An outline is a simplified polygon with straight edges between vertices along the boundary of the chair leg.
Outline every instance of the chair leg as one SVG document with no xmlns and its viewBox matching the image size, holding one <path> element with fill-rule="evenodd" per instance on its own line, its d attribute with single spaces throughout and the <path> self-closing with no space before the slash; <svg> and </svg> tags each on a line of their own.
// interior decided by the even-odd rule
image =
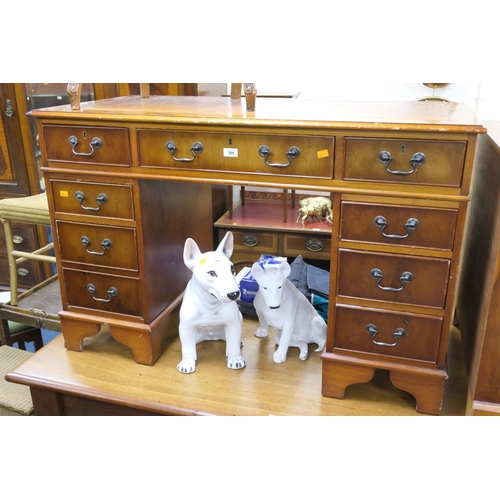
<svg viewBox="0 0 500 500">
<path fill-rule="evenodd" d="M 1 335 L 0 333 L 1 339 L 3 344 L 10 346 L 12 345 L 11 338 L 10 329 L 8 323 L 8 321 L 4 319 L 1 319 L 0 323 Z"/>
<path fill-rule="evenodd" d="M 37 351 L 43 347 L 43 340 L 41 330 L 33 327 L 21 332 L 16 333 L 11 335 L 11 339 L 12 343 L 17 342 L 21 350 L 26 350 L 26 342 L 34 342 L 34 350 Z"/>
<path fill-rule="evenodd" d="M 17 342 L 20 349 L 22 350 L 26 350 L 25 342 L 34 342 L 34 350 L 37 351 L 43 347 L 43 339 L 42 334 L 40 329 L 36 327 L 31 327 L 27 326 L 24 330 L 15 333 L 11 333 L 8 324 L 7 320 L 2 319 L 0 328 L 3 330 L 6 345 L 12 346 L 12 344 Z"/>
</svg>

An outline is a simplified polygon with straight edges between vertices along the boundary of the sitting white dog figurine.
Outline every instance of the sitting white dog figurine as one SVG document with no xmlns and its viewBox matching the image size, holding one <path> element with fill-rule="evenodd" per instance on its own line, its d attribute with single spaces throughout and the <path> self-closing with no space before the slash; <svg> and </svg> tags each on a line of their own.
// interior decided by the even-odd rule
<svg viewBox="0 0 500 500">
<path fill-rule="evenodd" d="M 269 325 L 279 330 L 276 335 L 276 343 L 278 347 L 273 356 L 273 361 L 278 364 L 286 361 L 288 347 L 298 347 L 300 351 L 299 358 L 305 361 L 308 357 L 308 343 L 317 343 L 316 353 L 322 350 L 326 341 L 326 333 L 327 327 L 325 322 L 304 295 L 287 278 L 291 271 L 290 265 L 285 261 L 278 267 L 270 266 L 264 269 L 257 263 L 253 264 L 251 272 L 259 286 L 254 302 L 260 325 L 255 333 L 256 337 L 267 337 Z"/>
<path fill-rule="evenodd" d="M 197 358 L 196 353 L 196 344 L 205 340 L 226 340 L 227 367 L 233 369 L 240 369 L 245 367 L 245 362 L 240 354 L 242 326 L 242 316 L 236 302 L 240 295 L 239 289 L 235 279 L 235 270 L 230 258 L 233 252 L 233 236 L 232 232 L 227 232 L 217 249 L 202 254 L 197 244 L 190 238 L 186 239 L 183 256 L 184 262 L 193 273 L 192 277 L 187 285 L 180 310 L 179 332 L 182 348 L 182 360 L 177 367 L 178 371 L 182 373 L 191 373 L 195 371 Z"/>
</svg>

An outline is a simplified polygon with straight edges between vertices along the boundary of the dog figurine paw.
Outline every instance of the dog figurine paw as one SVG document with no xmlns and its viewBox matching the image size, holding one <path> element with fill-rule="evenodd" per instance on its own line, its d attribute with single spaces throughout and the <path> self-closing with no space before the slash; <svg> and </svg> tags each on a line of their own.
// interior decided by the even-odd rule
<svg viewBox="0 0 500 500">
<path fill-rule="evenodd" d="M 270 266 L 263 269 L 259 263 L 254 263 L 251 272 L 260 288 L 254 299 L 254 304 L 260 325 L 254 335 L 258 337 L 267 337 L 269 325 L 278 329 L 275 340 L 278 347 L 273 356 L 273 362 L 278 363 L 286 362 L 288 347 L 299 347 L 299 358 L 305 361 L 308 357 L 308 344 L 313 343 L 318 345 L 316 352 L 321 352 L 326 341 L 326 323 L 303 294 L 287 278 L 291 271 L 290 265 L 286 261 L 277 266 Z"/>
<path fill-rule="evenodd" d="M 182 359 L 177 368 L 180 373 L 188 374 L 196 371 L 196 344 L 206 340 L 224 340 L 226 344 L 227 367 L 231 369 L 239 369 L 244 368 L 246 364 L 240 352 L 242 327 L 242 316 L 236 302 L 240 295 L 239 289 L 235 279 L 235 270 L 230 258 L 233 252 L 233 236 L 232 232 L 227 232 L 215 251 L 202 253 L 194 240 L 190 238 L 186 239 L 183 255 L 184 263 L 193 272 L 192 277 L 186 287 L 180 310 L 179 334 L 182 347 Z"/>
</svg>

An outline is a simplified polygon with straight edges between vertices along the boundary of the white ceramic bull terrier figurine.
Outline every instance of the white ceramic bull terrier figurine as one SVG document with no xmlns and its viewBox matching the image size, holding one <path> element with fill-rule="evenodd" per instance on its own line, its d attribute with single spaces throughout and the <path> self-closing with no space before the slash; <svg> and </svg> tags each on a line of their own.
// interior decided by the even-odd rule
<svg viewBox="0 0 500 500">
<path fill-rule="evenodd" d="M 255 333 L 257 337 L 268 337 L 268 327 L 271 326 L 278 329 L 275 340 L 278 347 L 273 356 L 273 362 L 282 363 L 286 361 L 288 347 L 298 347 L 300 351 L 299 358 L 305 361 L 308 357 L 308 344 L 315 343 L 319 346 L 316 352 L 322 351 L 326 340 L 326 333 L 327 327 L 325 322 L 307 299 L 287 278 L 291 271 L 290 265 L 285 261 L 279 266 L 270 266 L 264 269 L 257 263 L 253 264 L 251 272 L 259 286 L 254 302 L 260 325 Z"/>
<path fill-rule="evenodd" d="M 245 367 L 245 362 L 240 353 L 242 328 L 242 316 L 236 302 L 240 295 L 239 289 L 235 279 L 235 270 L 230 258 L 233 252 L 233 235 L 228 231 L 216 250 L 202 253 L 193 239 L 188 238 L 185 243 L 183 257 L 185 265 L 194 273 L 187 285 L 180 310 L 179 334 L 182 347 L 182 360 L 177 367 L 178 371 L 185 374 L 194 372 L 196 368 L 196 345 L 205 340 L 226 340 L 226 347 L 227 367 L 231 369 L 240 369 Z"/>
</svg>

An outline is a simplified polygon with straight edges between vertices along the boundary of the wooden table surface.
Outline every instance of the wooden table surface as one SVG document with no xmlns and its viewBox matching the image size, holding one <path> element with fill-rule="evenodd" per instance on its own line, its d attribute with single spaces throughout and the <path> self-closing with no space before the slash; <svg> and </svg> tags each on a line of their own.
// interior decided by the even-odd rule
<svg viewBox="0 0 500 500">
<path fill-rule="evenodd" d="M 164 414 L 194 415 L 205 414 L 234 415 L 345 415 L 416 415 L 414 398 L 391 384 L 387 372 L 378 370 L 372 382 L 347 387 L 345 400 L 321 397 L 321 366 L 320 353 L 314 352 L 315 346 L 310 346 L 310 358 L 304 362 L 298 359 L 298 349 L 290 347 L 287 362 L 276 365 L 271 359 L 275 348 L 273 330 L 267 339 L 256 338 L 253 334 L 257 326 L 257 320 L 245 318 L 243 335 L 244 345 L 242 352 L 247 364 L 246 369 L 233 371 L 225 367 L 225 342 L 205 342 L 198 345 L 198 360 L 196 373 L 186 375 L 180 374 L 176 367 L 181 358 L 181 348 L 177 332 L 177 316 L 173 315 L 160 359 L 153 366 L 141 365 L 134 362 L 130 349 L 114 340 L 106 330 L 84 341 L 84 352 L 75 352 L 64 349 L 62 334 L 57 337 L 14 371 L 7 375 L 8 380 L 41 389 L 43 393 L 59 392 L 71 398 L 85 399 L 86 405 L 68 404 L 65 413 L 72 414 L 101 414 L 102 409 L 92 407 L 91 403 L 102 401 L 106 403 L 106 413 L 123 414 L 126 409 L 135 409 Z M 458 332 L 452 332 L 449 359 L 449 374 L 444 397 L 442 415 L 464 415 L 467 381 Z"/>
</svg>

